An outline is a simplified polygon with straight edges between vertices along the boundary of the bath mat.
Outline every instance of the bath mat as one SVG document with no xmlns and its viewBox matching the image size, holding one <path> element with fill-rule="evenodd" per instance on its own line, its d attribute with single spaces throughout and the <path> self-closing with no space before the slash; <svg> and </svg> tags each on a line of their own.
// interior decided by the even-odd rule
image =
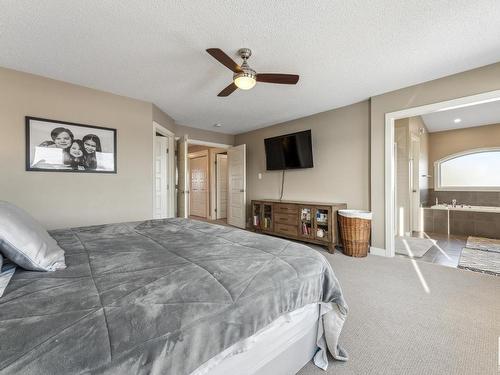
<svg viewBox="0 0 500 375">
<path fill-rule="evenodd" d="M 399 254 L 405 255 L 416 258 L 422 257 L 430 248 L 436 244 L 436 241 L 431 239 L 423 238 L 409 237 L 406 236 L 402 237 L 395 237 L 395 252 Z"/>
<path fill-rule="evenodd" d="M 469 270 L 479 272 L 500 276 L 500 253 L 496 252 L 473 249 L 467 248 L 463 248 L 460 258 L 458 266 L 460 268 Z"/>
<path fill-rule="evenodd" d="M 500 252 L 500 240 L 498 239 L 492 239 L 479 237 L 469 236 L 467 240 L 467 242 L 466 247 L 470 249 L 476 249 L 489 251 L 496 252 Z"/>
</svg>

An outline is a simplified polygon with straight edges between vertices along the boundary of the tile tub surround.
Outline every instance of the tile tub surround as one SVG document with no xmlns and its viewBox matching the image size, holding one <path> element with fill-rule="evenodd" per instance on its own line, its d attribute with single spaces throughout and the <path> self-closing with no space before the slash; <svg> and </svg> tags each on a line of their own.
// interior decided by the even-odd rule
<svg viewBox="0 0 500 375">
<path fill-rule="evenodd" d="M 500 192 L 482 191 L 436 191 L 433 189 L 429 189 L 426 200 L 427 206 L 431 206 L 435 204 L 436 198 L 438 198 L 440 204 L 445 203 L 451 204 L 452 200 L 456 199 L 458 204 L 465 204 L 475 206 L 491 206 L 500 207 Z"/>
<path fill-rule="evenodd" d="M 423 215 L 424 231 L 429 232 L 445 234 L 473 236 L 484 237 L 496 239 L 500 239 L 500 213 L 492 212 L 485 212 L 464 210 L 423 208 Z"/>
</svg>

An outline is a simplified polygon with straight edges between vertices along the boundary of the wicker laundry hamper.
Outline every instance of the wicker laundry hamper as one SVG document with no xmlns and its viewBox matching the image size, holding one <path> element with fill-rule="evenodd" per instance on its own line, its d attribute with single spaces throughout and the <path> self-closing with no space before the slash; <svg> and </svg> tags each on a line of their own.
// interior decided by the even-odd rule
<svg viewBox="0 0 500 375">
<path fill-rule="evenodd" d="M 371 221 L 372 215 L 370 211 L 350 210 L 338 210 L 338 217 L 340 228 L 341 241 L 343 246 L 343 254 L 354 257 L 366 257 L 368 252 L 371 229 Z"/>
</svg>

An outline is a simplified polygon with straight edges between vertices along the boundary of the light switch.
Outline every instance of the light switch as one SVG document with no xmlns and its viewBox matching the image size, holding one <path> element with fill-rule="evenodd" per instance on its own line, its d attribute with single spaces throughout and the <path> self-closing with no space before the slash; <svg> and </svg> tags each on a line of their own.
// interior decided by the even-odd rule
<svg viewBox="0 0 500 375">
<path fill-rule="evenodd" d="M 258 179 L 261 180 L 262 178 L 262 173 L 258 173 Z"/>
</svg>

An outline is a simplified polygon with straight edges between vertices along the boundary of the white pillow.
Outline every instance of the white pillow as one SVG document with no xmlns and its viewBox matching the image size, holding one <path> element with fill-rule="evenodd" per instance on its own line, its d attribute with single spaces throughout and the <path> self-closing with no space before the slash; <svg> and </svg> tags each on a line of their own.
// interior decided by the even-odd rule
<svg viewBox="0 0 500 375">
<path fill-rule="evenodd" d="M 54 271 L 58 269 L 62 269 L 66 267 L 65 262 L 64 251 L 58 246 L 56 242 L 38 222 L 23 210 L 5 201 L 0 201 L 0 252 L 7 258 L 16 264 L 27 270 L 40 271 Z"/>
</svg>

